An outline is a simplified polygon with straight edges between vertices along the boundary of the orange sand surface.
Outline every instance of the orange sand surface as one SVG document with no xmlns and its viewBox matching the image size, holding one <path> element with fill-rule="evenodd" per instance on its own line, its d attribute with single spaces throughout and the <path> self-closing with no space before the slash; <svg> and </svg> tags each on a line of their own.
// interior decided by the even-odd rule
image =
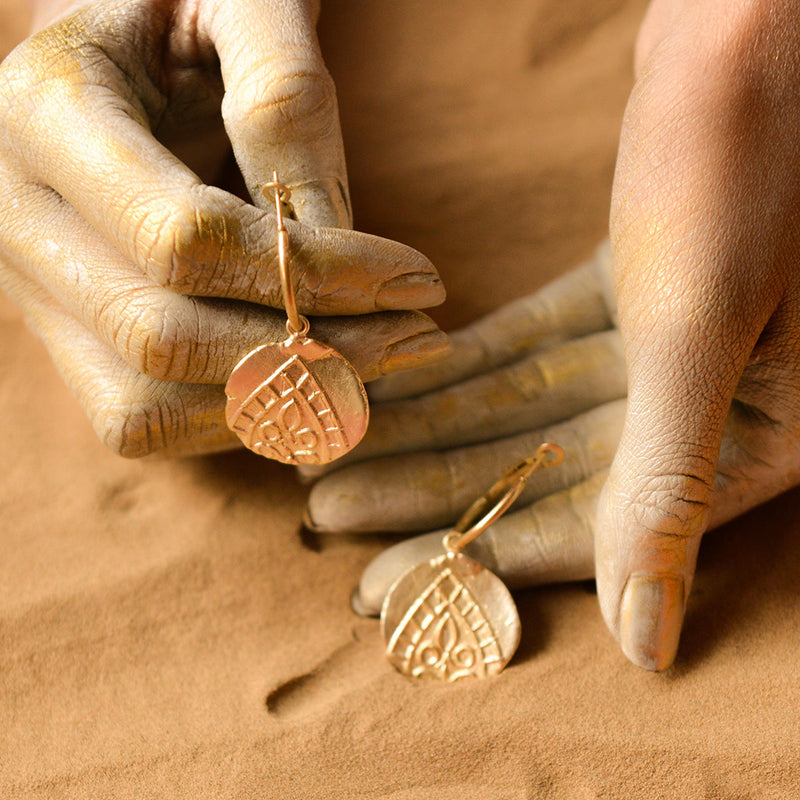
<svg viewBox="0 0 800 800">
<path fill-rule="evenodd" d="M 385 542 L 300 535 L 304 492 L 291 471 L 243 453 L 179 460 L 124 461 L 104 449 L 16 310 L 3 298 L 0 311 L 0 798 L 127 798 L 473 800 L 540 798 L 800 798 L 800 491 L 792 492 L 725 527 L 704 544 L 677 665 L 664 675 L 646 674 L 626 662 L 603 625 L 591 585 L 568 585 L 518 593 L 523 630 L 520 653 L 499 679 L 446 686 L 404 680 L 383 661 L 377 621 L 355 618 L 347 600 L 361 570 Z M 406 241 L 429 255 L 442 271 L 451 295 L 438 317 L 449 325 L 462 323 L 578 263 L 604 235 L 617 132 L 630 81 L 632 41 L 645 4 L 639 0 L 364 1 L 323 1 L 322 43 L 338 86 L 358 228 Z M 0 35 L 11 41 L 20 29 L 0 2 Z"/>
</svg>

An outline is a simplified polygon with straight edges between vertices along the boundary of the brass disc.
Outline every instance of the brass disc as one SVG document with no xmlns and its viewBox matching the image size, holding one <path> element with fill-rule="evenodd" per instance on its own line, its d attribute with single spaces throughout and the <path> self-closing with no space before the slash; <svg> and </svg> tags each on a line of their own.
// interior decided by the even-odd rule
<svg viewBox="0 0 800 800">
<path fill-rule="evenodd" d="M 519 643 L 521 626 L 515 603 L 508 589 L 496 575 L 462 553 L 445 555 L 417 565 L 404 573 L 389 589 L 381 611 L 381 629 L 386 647 L 386 655 L 395 668 L 409 676 L 427 676 L 451 682 L 466 677 L 487 677 L 499 673 L 512 657 Z"/>
<path fill-rule="evenodd" d="M 226 419 L 229 426 L 248 448 L 260 455 L 288 464 L 325 464 L 339 458 L 358 444 L 368 427 L 369 409 L 365 389 L 354 368 L 341 354 L 326 345 L 304 336 L 293 336 L 282 342 L 262 345 L 249 353 L 236 365 L 226 385 Z"/>
</svg>

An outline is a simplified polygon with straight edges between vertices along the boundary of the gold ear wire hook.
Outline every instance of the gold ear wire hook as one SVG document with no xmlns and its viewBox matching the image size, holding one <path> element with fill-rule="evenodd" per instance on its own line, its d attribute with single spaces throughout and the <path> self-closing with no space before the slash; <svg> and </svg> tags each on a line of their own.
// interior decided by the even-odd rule
<svg viewBox="0 0 800 800">
<path fill-rule="evenodd" d="M 557 444 L 548 442 L 541 445 L 534 455 L 510 467 L 496 483 L 482 496 L 473 503 L 449 533 L 444 536 L 443 544 L 448 553 L 455 554 L 479 536 L 508 510 L 522 492 L 530 476 L 538 469 L 555 466 L 564 460 L 564 450 Z"/>
<path fill-rule="evenodd" d="M 298 312 L 294 289 L 289 271 L 289 260 L 288 256 L 289 240 L 289 234 L 284 225 L 283 206 L 286 205 L 291 208 L 290 200 L 291 192 L 288 187 L 279 182 L 278 171 L 274 169 L 272 181 L 264 185 L 263 190 L 264 195 L 268 197 L 272 194 L 275 203 L 277 224 L 278 246 L 278 255 L 282 292 L 287 317 L 286 328 L 290 337 L 304 337 L 309 332 L 310 324 L 307 318 Z M 269 192 L 274 189 L 274 193 Z"/>
</svg>

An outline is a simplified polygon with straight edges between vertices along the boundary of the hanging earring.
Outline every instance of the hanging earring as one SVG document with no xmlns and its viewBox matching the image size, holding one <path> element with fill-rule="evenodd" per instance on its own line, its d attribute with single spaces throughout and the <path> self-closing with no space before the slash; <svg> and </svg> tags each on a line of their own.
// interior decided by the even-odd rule
<svg viewBox="0 0 800 800">
<path fill-rule="evenodd" d="M 487 677 L 498 674 L 512 658 L 519 644 L 521 625 L 514 600 L 502 580 L 475 560 L 463 554 L 462 550 L 502 516 L 518 498 L 531 474 L 539 468 L 555 466 L 564 459 L 564 450 L 556 444 L 544 443 L 533 456 L 508 469 L 487 493 L 474 502 L 451 531 L 443 539 L 444 554 L 410 568 L 395 581 L 388 591 L 381 610 L 380 621 L 386 656 L 392 665 L 403 674 L 415 677 L 431 677 L 451 682 L 466 677 Z"/>
<path fill-rule="evenodd" d="M 288 336 L 284 341 L 264 344 L 244 356 L 234 368 L 226 384 L 226 418 L 228 426 L 249 449 L 262 456 L 288 464 L 324 464 L 339 458 L 358 444 L 368 427 L 369 407 L 365 389 L 353 366 L 336 350 L 307 336 L 311 324 L 306 317 L 298 313 L 289 262 L 289 235 L 284 225 L 283 208 L 289 206 L 290 190 L 279 182 L 276 170 L 272 181 L 263 188 L 266 196 L 273 190 L 277 218 L 278 254 L 282 292 L 287 317 L 286 328 Z"/>
</svg>

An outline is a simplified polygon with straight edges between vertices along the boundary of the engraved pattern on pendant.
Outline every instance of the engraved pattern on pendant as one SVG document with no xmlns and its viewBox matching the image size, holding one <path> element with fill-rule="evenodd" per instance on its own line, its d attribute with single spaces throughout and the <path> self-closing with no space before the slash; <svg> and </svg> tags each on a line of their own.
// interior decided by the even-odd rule
<svg viewBox="0 0 800 800">
<path fill-rule="evenodd" d="M 499 670 L 503 664 L 500 647 L 494 633 L 479 604 L 456 573 L 446 566 L 425 589 L 410 607 L 393 633 L 387 646 L 387 655 L 403 673 L 415 676 L 429 675 L 443 680 L 452 681 L 469 676 L 484 677 Z"/>
<path fill-rule="evenodd" d="M 230 422 L 231 428 L 241 435 L 247 447 L 261 455 L 288 463 L 317 463 L 332 459 L 331 450 L 347 450 L 348 443 L 341 424 L 328 398 L 300 356 L 295 354 L 288 359 L 244 400 Z"/>
</svg>

